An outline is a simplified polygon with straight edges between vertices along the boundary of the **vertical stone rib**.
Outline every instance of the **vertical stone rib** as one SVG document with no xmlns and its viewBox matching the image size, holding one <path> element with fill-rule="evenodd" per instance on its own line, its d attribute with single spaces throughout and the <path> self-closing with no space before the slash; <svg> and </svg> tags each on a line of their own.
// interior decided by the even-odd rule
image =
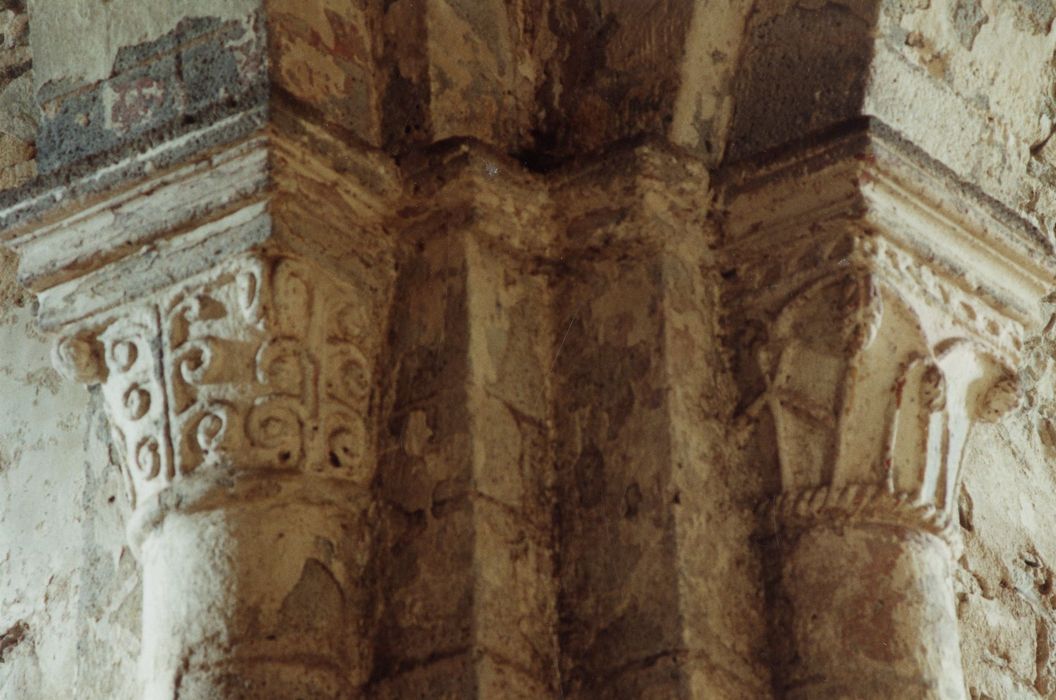
<svg viewBox="0 0 1056 700">
<path fill-rule="evenodd" d="M 558 692 L 556 583 L 554 565 L 555 535 L 553 517 L 554 480 L 552 455 L 551 382 L 547 339 L 552 338 L 549 285 L 545 273 L 525 254 L 507 250 L 483 235 L 466 240 L 470 329 L 470 376 L 467 384 L 473 440 L 473 472 L 472 483 L 475 543 L 474 626 L 479 663 L 477 697 L 551 698 Z"/>
<path fill-rule="evenodd" d="M 422 172 L 423 206 L 405 210 L 405 239 L 391 341 L 390 417 L 383 437 L 381 487 L 389 516 L 383 604 L 373 691 L 381 698 L 445 693 L 461 697 L 552 697 L 557 688 L 554 592 L 548 365 L 542 342 L 550 336 L 546 279 L 529 255 L 506 239 L 511 232 L 496 211 L 505 201 L 494 191 L 485 192 L 490 175 L 510 168 L 507 160 L 455 150 L 454 165 L 436 164 Z M 537 216 L 538 192 L 521 190 L 519 216 L 534 220 L 544 236 L 546 223 Z M 522 185 L 503 173 L 502 182 L 513 189 Z"/>
<path fill-rule="evenodd" d="M 476 686 L 473 670 L 473 606 L 474 536 L 472 505 L 469 496 L 473 445 L 466 398 L 468 325 L 465 259 L 456 231 L 445 232 L 445 222 L 425 218 L 421 225 L 405 227 L 387 355 L 386 411 L 381 436 L 378 488 L 383 510 L 383 536 L 379 596 L 380 612 L 371 693 L 380 698 L 396 698 L 428 692 L 472 697 Z"/>
<path fill-rule="evenodd" d="M 718 322 L 713 265 L 708 261 L 708 176 L 698 164 L 649 146 L 616 154 L 561 181 L 555 198 L 563 227 L 561 262 L 554 280 L 556 442 L 559 498 L 562 671 L 563 692 L 570 697 L 752 697 L 766 687 L 757 660 L 765 630 L 761 614 L 752 611 L 762 597 L 747 540 L 753 517 L 744 503 L 757 489 L 751 477 L 734 473 L 723 455 L 730 389 L 714 334 Z"/>
<path fill-rule="evenodd" d="M 619 252 L 610 249 L 604 258 L 571 263 L 554 294 L 563 301 L 556 318 L 563 333 L 554 370 L 558 378 L 557 438 L 560 539 L 560 597 L 563 692 L 566 697 L 639 697 L 650 693 L 683 698 L 681 606 L 678 585 L 673 482 L 663 358 L 663 295 L 659 262 L 653 253 L 618 259 Z"/>
<path fill-rule="evenodd" d="M 765 697 L 769 691 L 769 671 L 762 662 L 766 655 L 766 623 L 761 562 L 751 543 L 756 517 L 746 505 L 763 495 L 761 477 L 742 463 L 751 461 L 734 448 L 738 441 L 733 424 L 736 389 L 721 347 L 721 313 L 719 276 L 709 243 L 715 234 L 711 222 L 700 221 L 711 208 L 700 175 L 691 172 L 675 179 L 686 192 L 674 200 L 668 215 L 675 221 L 689 220 L 695 223 L 669 232 L 660 260 L 662 286 L 663 356 L 671 462 L 677 577 L 681 614 L 686 697 L 699 700 Z"/>
</svg>

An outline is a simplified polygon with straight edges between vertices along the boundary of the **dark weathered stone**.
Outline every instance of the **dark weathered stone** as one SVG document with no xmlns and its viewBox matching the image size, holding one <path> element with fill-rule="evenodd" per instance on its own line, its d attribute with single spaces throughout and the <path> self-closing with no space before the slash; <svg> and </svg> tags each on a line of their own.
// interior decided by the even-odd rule
<svg viewBox="0 0 1056 700">
<path fill-rule="evenodd" d="M 871 37 L 875 16 L 862 16 L 840 4 L 826 3 L 816 9 L 796 6 L 776 14 L 761 12 L 750 18 L 743 47 L 734 95 L 734 113 L 727 161 L 748 157 L 823 131 L 859 116 L 866 92 L 869 64 L 873 51 Z"/>
<path fill-rule="evenodd" d="M 210 17 L 183 20 L 173 31 L 160 38 L 118 51 L 111 78 L 64 94 L 60 84 L 47 84 L 39 94 L 45 105 L 38 146 L 41 171 L 50 172 L 98 156 L 134 146 L 135 141 L 146 134 L 179 134 L 264 102 L 264 39 L 253 33 L 254 20 L 221 22 Z"/>
</svg>

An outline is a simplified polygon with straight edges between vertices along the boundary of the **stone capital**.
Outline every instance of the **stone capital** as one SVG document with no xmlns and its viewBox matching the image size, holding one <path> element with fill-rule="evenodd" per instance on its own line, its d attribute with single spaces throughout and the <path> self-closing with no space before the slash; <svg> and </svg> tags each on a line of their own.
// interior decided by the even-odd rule
<svg viewBox="0 0 1056 700">
<path fill-rule="evenodd" d="M 1053 272 L 1044 239 L 997 204 L 963 186 L 943 168 L 902 143 L 877 122 L 855 132 L 806 147 L 767 165 L 730 173 L 725 182 L 726 279 L 744 314 L 736 333 L 748 340 L 740 371 L 747 377 L 747 411 L 765 416 L 776 450 L 778 492 L 767 508 L 770 525 L 796 528 L 822 522 L 877 522 L 912 527 L 957 541 L 956 505 L 962 450 L 973 422 L 997 419 L 1019 402 L 1017 373 L 1026 340 L 1043 322 L 1040 303 Z"/>
<path fill-rule="evenodd" d="M 179 138 L 101 172 L 40 190 L 3 212 L 5 243 L 20 254 L 20 280 L 37 293 L 39 325 L 56 336 L 54 362 L 68 378 L 99 387 L 131 505 L 129 540 L 144 569 L 143 643 L 140 664 L 146 698 L 187 696 L 350 697 L 370 676 L 368 567 L 374 553 L 376 426 L 381 414 L 377 375 L 395 276 L 393 239 L 385 225 L 400 185 L 382 158 L 350 148 L 307 123 L 266 126 L 230 143 L 189 157 Z"/>
<path fill-rule="evenodd" d="M 299 497 L 355 504 L 364 498 L 374 473 L 370 422 L 376 419 L 375 367 L 384 337 L 384 312 L 393 274 L 391 240 L 385 233 L 379 192 L 338 174 L 334 159 L 364 157 L 329 141 L 329 160 L 316 151 L 292 146 L 289 132 L 274 128 L 148 177 L 123 190 L 87 178 L 41 196 L 23 228 L 12 227 L 8 244 L 20 254 L 20 279 L 38 293 L 40 323 L 56 333 L 55 365 L 69 378 L 101 387 L 135 515 L 130 525 L 134 545 L 171 509 L 220 508 L 230 495 L 239 500 L 256 497 L 248 484 L 264 479 Z M 5 213 L 10 221 L 20 217 L 18 208 Z M 384 168 L 372 167 L 374 178 L 384 177 Z M 139 157 L 149 166 L 156 153 Z"/>
<path fill-rule="evenodd" d="M 772 568 L 768 587 L 775 623 L 775 681 L 789 697 L 965 698 L 952 572 L 961 541 L 957 507 L 962 452 L 973 424 L 999 418 L 1020 402 L 1018 371 L 1031 338 L 1046 321 L 1041 306 L 1055 272 L 1048 242 L 1037 230 L 909 145 L 879 121 L 869 119 L 772 157 L 729 170 L 720 178 L 721 275 L 726 282 L 727 332 L 741 392 L 740 421 L 750 430 L 770 496 L 760 506 Z M 868 646 L 878 619 L 893 630 L 880 650 Z"/>
<path fill-rule="evenodd" d="M 239 256 L 142 300 L 121 306 L 110 317 L 69 327 L 56 343 L 57 362 L 68 376 L 99 383 L 108 408 L 115 445 L 122 455 L 130 497 L 139 520 L 159 517 L 167 507 L 200 507 L 195 499 L 210 498 L 210 489 L 235 478 L 260 477 L 281 483 L 301 474 L 364 491 L 374 476 L 368 435 L 380 322 L 368 298 L 309 259 L 261 252 Z"/>
</svg>

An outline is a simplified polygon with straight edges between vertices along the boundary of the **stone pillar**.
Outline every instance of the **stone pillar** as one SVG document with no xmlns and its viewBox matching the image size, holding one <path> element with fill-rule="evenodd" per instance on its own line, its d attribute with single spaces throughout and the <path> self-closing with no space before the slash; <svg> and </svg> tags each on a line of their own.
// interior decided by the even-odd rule
<svg viewBox="0 0 1056 700">
<path fill-rule="evenodd" d="M 348 167 L 358 156 L 329 141 L 321 156 L 302 141 L 260 134 L 175 168 L 164 169 L 129 190 L 93 192 L 94 208 L 71 194 L 72 204 L 53 212 L 52 224 L 35 224 L 15 235 L 22 279 L 38 292 L 40 323 L 56 334 L 55 363 L 71 378 L 100 388 L 108 414 L 116 460 L 123 472 L 132 509 L 127 533 L 143 569 L 141 680 L 145 698 L 345 698 L 359 696 L 372 671 L 376 501 L 374 491 L 379 406 L 377 368 L 386 337 L 394 268 L 390 246 L 377 218 L 392 207 L 377 204 L 387 171 L 370 163 L 371 185 L 339 175 L 330 157 Z M 92 178 L 73 181 L 65 191 L 83 195 L 97 184 Z"/>
<path fill-rule="evenodd" d="M 369 563 L 372 559 L 373 478 L 375 459 L 369 437 L 374 366 L 380 343 L 373 301 L 308 259 L 284 255 L 250 254 L 226 262 L 181 284 L 114 311 L 113 317 L 60 341 L 56 353 L 70 373 L 101 385 L 134 507 L 129 536 L 143 564 L 144 586 L 142 670 L 147 698 L 349 697 L 370 673 Z"/>
<path fill-rule="evenodd" d="M 764 509 L 771 566 L 769 592 L 776 693 L 791 698 L 965 698 L 952 574 L 960 543 L 956 508 L 963 445 L 974 422 L 998 417 L 1017 403 L 1015 368 L 1026 330 L 1037 325 L 1046 274 L 1028 255 L 1029 244 L 988 202 L 970 197 L 939 168 L 873 131 L 806 148 L 763 167 L 755 164 L 727 182 L 727 281 L 740 303 L 729 324 L 742 349 L 738 372 L 760 460 L 770 466 L 771 497 Z"/>
<path fill-rule="evenodd" d="M 548 698 L 558 693 L 551 441 L 551 367 L 546 350 L 552 334 L 547 269 L 536 261 L 551 240 L 547 191 L 514 161 L 479 144 L 457 143 L 408 160 L 405 173 L 420 199 L 404 210 L 390 333 L 392 341 L 385 358 L 386 410 L 380 441 L 379 492 L 386 538 L 380 559 L 379 630 L 371 698 L 413 697 Z"/>
<path fill-rule="evenodd" d="M 776 613 L 782 617 L 779 624 L 787 635 L 775 650 L 783 668 L 784 698 L 965 698 L 952 572 L 955 565 L 946 541 L 922 529 L 869 522 L 840 524 L 820 520 L 812 527 L 781 532 L 781 547 L 775 563 L 778 586 Z"/>
<path fill-rule="evenodd" d="M 835 280 L 825 277 L 794 298 L 778 316 L 761 355 L 769 385 L 767 399 L 777 442 L 782 492 L 773 502 L 771 516 L 780 538 L 776 609 L 790 647 L 782 661 L 784 687 L 792 697 L 887 697 L 964 698 L 951 572 L 958 533 L 954 518 L 961 448 L 986 392 L 1003 376 L 972 343 L 949 339 L 932 346 L 927 334 L 934 324 L 883 281 L 883 273 L 861 271 Z"/>
<path fill-rule="evenodd" d="M 728 438 L 724 426 L 734 402 L 718 338 L 717 275 L 710 247 L 714 242 L 709 175 L 700 163 L 651 143 L 611 154 L 590 167 L 554 179 L 560 243 L 553 266 L 554 341 L 553 361 L 559 598 L 563 698 L 739 698 L 766 695 L 770 679 L 754 655 L 765 643 L 762 586 L 749 541 L 755 518 L 750 503 L 761 495 L 751 474 L 731 467 L 724 452 Z"/>
</svg>

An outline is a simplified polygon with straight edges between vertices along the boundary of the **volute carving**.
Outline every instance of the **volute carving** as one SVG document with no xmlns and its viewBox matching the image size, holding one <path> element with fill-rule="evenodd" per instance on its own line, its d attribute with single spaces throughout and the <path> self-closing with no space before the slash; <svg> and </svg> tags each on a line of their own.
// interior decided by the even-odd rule
<svg viewBox="0 0 1056 700">
<path fill-rule="evenodd" d="M 350 288 L 307 260 L 280 255 L 250 254 L 226 263 L 150 297 L 118 309 L 102 320 L 88 319 L 59 338 L 53 355 L 66 375 L 86 383 L 100 383 L 134 507 L 178 481 L 207 470 L 220 475 L 233 471 L 264 470 L 278 474 L 307 472 L 366 486 L 373 476 L 367 440 L 377 336 L 369 304 Z"/>
</svg>

